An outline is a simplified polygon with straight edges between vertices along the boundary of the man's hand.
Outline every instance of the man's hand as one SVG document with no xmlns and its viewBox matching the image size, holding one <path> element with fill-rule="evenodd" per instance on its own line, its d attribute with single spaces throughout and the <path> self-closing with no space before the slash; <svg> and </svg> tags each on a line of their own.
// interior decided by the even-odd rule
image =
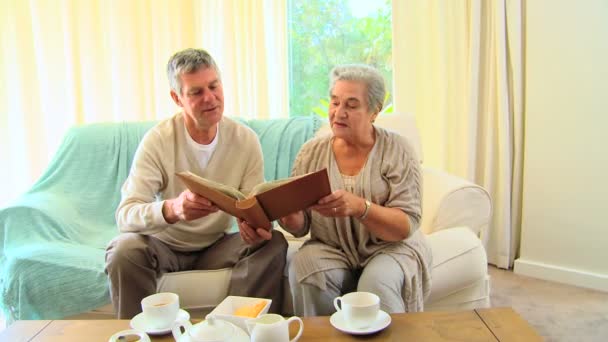
<svg viewBox="0 0 608 342">
<path fill-rule="evenodd" d="M 272 237 L 272 232 L 266 229 L 262 228 L 255 228 L 251 227 L 248 223 L 240 219 L 237 219 L 239 229 L 242 240 L 246 243 L 250 245 L 255 245 L 265 240 L 270 240 Z"/>
<path fill-rule="evenodd" d="M 282 227 L 289 232 L 295 235 L 304 228 L 305 219 L 303 211 L 298 211 L 293 213 L 292 213 L 278 219 Z"/>
<path fill-rule="evenodd" d="M 169 200 L 165 200 L 162 210 L 163 215 L 166 221 L 171 224 L 181 221 L 191 221 L 206 216 L 219 210 L 212 202 L 207 199 L 188 190 L 185 190 L 176 198 Z"/>
<path fill-rule="evenodd" d="M 341 189 L 335 191 L 331 194 L 320 199 L 317 204 L 310 208 L 314 210 L 323 216 L 328 217 L 340 217 L 351 216 L 358 217 L 362 215 L 365 210 L 365 200 L 347 191 Z"/>
</svg>

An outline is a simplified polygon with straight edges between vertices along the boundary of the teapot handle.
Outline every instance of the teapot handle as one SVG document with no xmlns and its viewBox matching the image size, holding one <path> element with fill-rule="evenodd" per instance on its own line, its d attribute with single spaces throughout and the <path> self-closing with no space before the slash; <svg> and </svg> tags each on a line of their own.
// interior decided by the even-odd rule
<svg viewBox="0 0 608 342">
<path fill-rule="evenodd" d="M 289 341 L 292 342 L 298 341 L 302 334 L 304 326 L 303 322 L 300 317 L 294 316 L 288 319 L 287 320 L 287 325 L 288 327 L 290 323 L 293 322 L 297 321 L 299 324 L 299 328 L 298 332 L 294 338 Z"/>
<path fill-rule="evenodd" d="M 182 321 L 176 321 L 172 328 L 172 334 L 175 340 L 178 341 L 180 340 L 182 336 L 187 334 L 190 329 L 192 328 L 192 324 L 189 320 L 186 320 Z M 182 328 L 184 329 L 182 332 Z"/>
</svg>

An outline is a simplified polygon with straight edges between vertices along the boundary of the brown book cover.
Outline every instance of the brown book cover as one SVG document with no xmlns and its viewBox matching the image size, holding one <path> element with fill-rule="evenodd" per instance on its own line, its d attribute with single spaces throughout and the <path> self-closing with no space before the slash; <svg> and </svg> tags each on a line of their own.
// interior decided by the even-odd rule
<svg viewBox="0 0 608 342">
<path fill-rule="evenodd" d="M 201 177 L 189 172 L 180 172 L 176 174 L 191 191 L 208 199 L 223 211 L 246 221 L 255 227 L 271 229 L 271 222 L 286 215 L 306 208 L 314 204 L 320 199 L 330 194 L 331 189 L 326 168 L 318 171 L 299 176 L 263 183 L 253 188 L 250 195 L 246 196 L 236 189 Z"/>
</svg>

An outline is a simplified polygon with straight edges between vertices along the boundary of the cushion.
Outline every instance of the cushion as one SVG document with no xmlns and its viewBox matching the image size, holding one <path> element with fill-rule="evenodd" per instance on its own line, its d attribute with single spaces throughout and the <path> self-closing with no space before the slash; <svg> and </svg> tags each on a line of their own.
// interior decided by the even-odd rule
<svg viewBox="0 0 608 342">
<path fill-rule="evenodd" d="M 213 308 L 219 304 L 218 299 L 223 299 L 228 295 L 228 291 L 230 279 L 232 272 L 232 268 L 223 268 L 223 269 L 199 271 L 197 270 L 166 273 L 159 280 L 157 286 L 158 292 L 172 292 L 180 294 L 180 305 L 186 309 Z M 205 287 L 204 291 L 201 291 L 201 284 L 213 284 Z"/>
<path fill-rule="evenodd" d="M 480 186 L 466 180 L 439 170 L 423 167 L 423 215 L 421 223 L 421 230 L 427 234 L 446 228 L 462 226 L 468 226 L 474 233 L 484 237 L 491 213 L 491 201 L 488 192 Z"/>
<path fill-rule="evenodd" d="M 458 291 L 466 288 L 486 278 L 487 272 L 487 258 L 483 245 L 477 236 L 467 227 L 456 227 L 454 228 L 446 229 L 427 235 L 427 239 L 431 247 L 433 255 L 433 263 L 432 280 L 433 284 L 429 302 L 437 301 Z"/>
</svg>

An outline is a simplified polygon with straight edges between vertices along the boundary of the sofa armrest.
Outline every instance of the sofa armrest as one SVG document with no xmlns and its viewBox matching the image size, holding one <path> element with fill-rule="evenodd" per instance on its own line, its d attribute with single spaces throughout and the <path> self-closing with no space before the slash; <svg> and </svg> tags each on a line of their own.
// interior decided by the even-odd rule
<svg viewBox="0 0 608 342">
<path fill-rule="evenodd" d="M 59 242 L 80 244 L 105 249 L 109 241 L 119 233 L 114 216 L 114 209 L 102 208 L 96 209 L 98 205 L 88 200 L 90 196 L 97 196 L 84 191 L 77 201 L 74 197 L 65 195 L 58 191 L 44 191 L 24 194 L 9 206 L 0 209 L 0 244 L 7 245 L 16 245 L 23 241 L 27 244 L 37 240 L 51 242 Z M 108 203 L 108 207 L 114 207 L 114 203 Z"/>
<path fill-rule="evenodd" d="M 439 170 L 423 167 L 423 212 L 421 226 L 422 231 L 427 235 L 443 229 L 460 226 L 467 226 L 477 235 L 485 235 L 491 216 L 491 199 L 486 189 L 464 179 Z"/>
<path fill-rule="evenodd" d="M 0 269 L 1 275 L 0 288 L 2 295 L 0 299 L 0 307 L 8 320 L 57 319 L 87 311 L 106 304 L 110 302 L 108 283 L 104 270 L 104 258 L 105 250 L 78 244 L 55 242 L 34 241 L 22 246 L 17 246 L 5 251 Z"/>
<path fill-rule="evenodd" d="M 71 205 L 61 200 L 61 198 L 50 193 L 37 193 L 23 196 L 16 202 L 10 206 L 0 209 L 0 256 L 4 255 L 4 251 L 13 247 L 20 248 L 38 242 L 48 242 L 53 241 L 70 242 L 64 227 L 68 226 L 67 217 L 77 215 L 75 208 Z"/>
</svg>

